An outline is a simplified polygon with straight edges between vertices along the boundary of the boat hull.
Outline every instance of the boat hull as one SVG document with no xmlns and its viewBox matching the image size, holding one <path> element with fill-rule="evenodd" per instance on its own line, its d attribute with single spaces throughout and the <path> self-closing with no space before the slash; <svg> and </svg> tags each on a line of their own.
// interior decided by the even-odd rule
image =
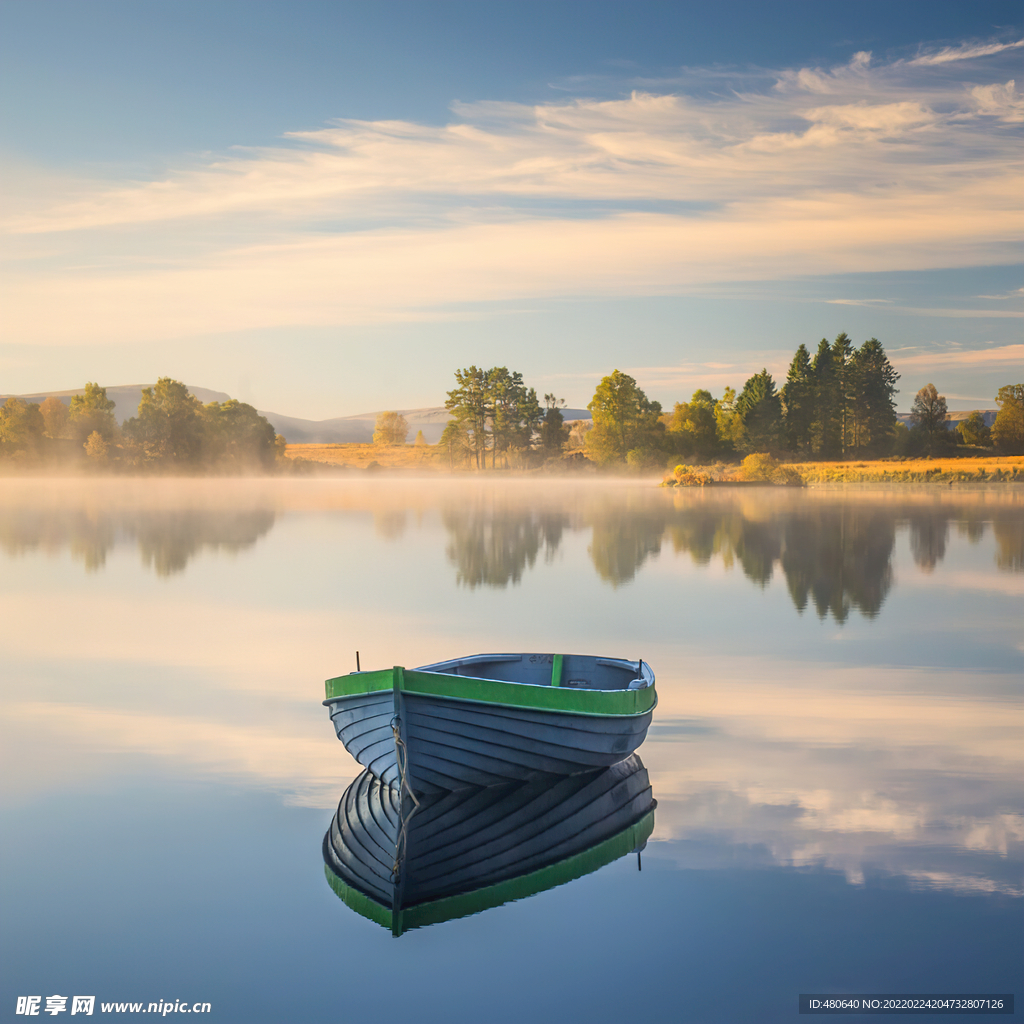
<svg viewBox="0 0 1024 1024">
<path fill-rule="evenodd" d="M 639 690 L 595 691 L 528 685 L 397 668 L 388 673 L 361 673 L 329 681 L 327 701 L 337 734 L 355 759 L 388 786 L 400 784 L 398 749 L 405 745 L 405 783 L 417 794 L 521 782 L 576 774 L 608 767 L 631 755 L 645 740 L 656 700 L 653 686 Z M 365 687 L 361 692 L 348 692 L 358 685 Z"/>
</svg>

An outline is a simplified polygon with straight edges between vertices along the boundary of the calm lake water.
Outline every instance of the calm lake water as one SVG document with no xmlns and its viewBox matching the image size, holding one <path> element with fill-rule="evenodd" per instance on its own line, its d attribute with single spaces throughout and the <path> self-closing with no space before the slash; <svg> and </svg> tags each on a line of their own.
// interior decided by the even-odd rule
<svg viewBox="0 0 1024 1024">
<path fill-rule="evenodd" d="M 765 1022 L 795 1019 L 799 992 L 1002 992 L 1024 999 L 1024 491 L 1018 488 L 668 491 L 637 483 L 429 482 L 363 477 L 330 481 L 54 482 L 5 479 L 0 486 L 0 637 L 2 752 L 0 1019 L 14 1019 L 17 996 L 94 995 L 100 1001 L 210 1001 L 210 1020 L 248 1022 Z M 321 706 L 324 678 L 352 670 L 359 649 L 363 668 L 416 665 L 487 650 L 571 652 L 644 659 L 655 668 L 660 703 L 641 755 L 658 804 L 642 863 L 629 854 L 583 877 L 518 901 L 396 937 L 343 905 L 324 879 L 321 841 L 342 793 L 358 773 Z"/>
</svg>

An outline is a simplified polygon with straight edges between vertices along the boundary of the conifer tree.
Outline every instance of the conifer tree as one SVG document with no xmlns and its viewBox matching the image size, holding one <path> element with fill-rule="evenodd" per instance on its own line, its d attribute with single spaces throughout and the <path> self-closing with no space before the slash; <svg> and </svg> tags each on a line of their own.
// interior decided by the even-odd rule
<svg viewBox="0 0 1024 1024">
<path fill-rule="evenodd" d="M 871 338 L 862 345 L 851 360 L 850 377 L 854 385 L 849 420 L 851 427 L 851 447 L 858 449 L 868 449 L 879 455 L 885 450 L 896 422 L 895 402 L 893 397 L 898 391 L 895 385 L 900 376 L 894 369 L 885 354 L 883 346 L 877 339 Z"/>
<path fill-rule="evenodd" d="M 836 415 L 836 400 L 837 384 L 834 371 L 832 351 L 827 339 L 822 338 L 812 364 L 814 383 L 814 418 L 812 424 L 812 451 L 824 458 L 834 457 L 839 452 L 838 433 L 838 423 Z"/>
<path fill-rule="evenodd" d="M 765 452 L 780 447 L 782 424 L 782 403 L 771 375 L 765 368 L 759 373 L 748 379 L 740 396 L 736 402 L 736 409 L 743 422 L 744 436 L 739 445 L 743 450 L 753 452 Z"/>
<path fill-rule="evenodd" d="M 846 332 L 841 332 L 831 346 L 834 387 L 834 408 L 837 424 L 839 453 L 844 455 L 850 443 L 850 436 L 852 427 L 850 413 L 856 389 L 856 368 L 853 364 L 852 358 L 854 351 L 852 342 Z"/>
<path fill-rule="evenodd" d="M 814 378 L 810 355 L 805 345 L 801 343 L 796 352 L 790 366 L 786 382 L 780 393 L 783 405 L 785 421 L 785 439 L 788 447 L 794 451 L 807 452 L 811 450 L 812 428 L 815 413 L 814 392 Z"/>
</svg>

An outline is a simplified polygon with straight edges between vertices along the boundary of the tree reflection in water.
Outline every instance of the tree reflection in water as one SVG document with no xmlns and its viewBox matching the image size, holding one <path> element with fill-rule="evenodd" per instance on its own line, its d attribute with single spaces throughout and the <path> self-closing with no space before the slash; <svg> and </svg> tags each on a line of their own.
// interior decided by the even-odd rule
<svg viewBox="0 0 1024 1024">
<path fill-rule="evenodd" d="M 617 587 L 630 582 L 647 559 L 660 553 L 662 538 L 665 533 L 669 518 L 668 508 L 661 503 L 653 505 L 635 494 L 620 495 L 617 501 L 600 501 L 588 507 L 584 519 L 592 531 L 592 539 L 588 550 L 595 569 L 603 581 Z"/>
<path fill-rule="evenodd" d="M 504 587 L 520 582 L 525 568 L 533 566 L 541 549 L 549 559 L 557 549 L 569 520 L 567 513 L 544 508 L 533 509 L 491 494 L 445 506 L 442 510 L 442 520 L 448 532 L 447 557 L 455 565 L 457 582 L 472 589 L 481 586 Z"/>
<path fill-rule="evenodd" d="M 7 510 L 0 517 L 0 547 L 11 556 L 38 549 L 54 554 L 65 548 L 91 572 L 104 567 L 108 555 L 118 543 L 136 541 L 144 564 L 163 577 L 184 571 L 191 559 L 204 550 L 240 551 L 253 545 L 273 527 L 276 517 L 271 509 L 182 508 L 163 510 L 148 508 L 90 508 L 47 505 L 43 507 Z"/>
<path fill-rule="evenodd" d="M 1016 572 L 1024 572 L 1024 517 L 1012 517 L 996 519 L 993 524 L 996 543 L 997 547 L 996 558 L 997 565 L 1003 569 Z"/>
<path fill-rule="evenodd" d="M 154 484 L 122 492 L 114 490 L 7 493 L 0 507 L 0 549 L 12 556 L 35 549 L 55 553 L 66 549 L 89 570 L 100 569 L 116 544 L 135 543 L 145 564 L 164 577 L 180 572 L 204 550 L 242 551 L 271 531 L 281 506 L 371 512 L 377 538 L 386 544 L 423 543 L 420 529 L 410 538 L 410 523 L 423 524 L 424 515 L 437 509 L 446 532 L 446 552 L 460 586 L 503 588 L 519 582 L 542 554 L 550 561 L 568 534 L 589 534 L 588 556 L 600 580 L 614 588 L 629 584 L 646 564 L 661 557 L 663 544 L 705 566 L 717 559 L 729 569 L 737 565 L 752 583 L 765 588 L 779 569 L 796 608 L 844 622 L 854 608 L 867 618 L 877 615 L 894 583 L 892 565 L 897 534 L 906 529 L 913 561 L 921 572 L 932 572 L 945 559 L 952 530 L 976 544 L 992 529 L 997 567 L 1007 572 L 1024 572 L 1024 497 L 1009 485 L 998 490 L 818 490 L 695 488 L 671 492 L 644 485 L 580 486 L 556 481 L 542 487 L 505 481 L 495 485 L 466 487 L 456 481 L 438 487 L 390 488 L 380 485 L 312 492 L 260 490 L 232 492 L 221 485 L 177 485 L 163 494 L 150 491 Z"/>
<path fill-rule="evenodd" d="M 919 513 L 912 514 L 909 521 L 911 550 L 915 563 L 923 572 L 930 573 L 945 557 L 949 528 L 948 518 L 939 516 L 929 510 Z"/>
<path fill-rule="evenodd" d="M 944 495 L 938 501 L 933 494 L 899 495 L 782 493 L 773 491 L 659 493 L 595 488 L 576 497 L 569 516 L 553 498 L 538 504 L 535 495 L 517 501 L 512 489 L 468 505 L 446 506 L 442 517 L 449 532 L 448 553 L 462 585 L 503 587 L 520 580 L 525 569 L 533 566 L 542 546 L 549 558 L 557 548 L 565 531 L 592 531 L 588 551 L 597 576 L 615 588 L 630 583 L 648 560 L 658 557 L 666 540 L 677 554 L 686 553 L 700 566 L 719 558 L 727 568 L 738 564 L 746 577 L 762 588 L 780 568 L 795 607 L 801 612 L 812 605 L 818 616 L 844 623 L 853 608 L 869 619 L 877 615 L 893 585 L 892 565 L 898 528 L 907 528 L 915 565 L 929 573 L 945 558 L 951 523 L 974 544 L 992 523 L 997 543 L 996 564 L 1012 571 L 1024 569 L 1024 517 L 1019 503 L 984 494 Z"/>
</svg>

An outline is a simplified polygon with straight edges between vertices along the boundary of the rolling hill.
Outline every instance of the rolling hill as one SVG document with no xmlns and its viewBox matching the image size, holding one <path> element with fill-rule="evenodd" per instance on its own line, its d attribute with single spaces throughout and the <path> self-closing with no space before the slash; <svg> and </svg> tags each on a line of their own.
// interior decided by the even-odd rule
<svg viewBox="0 0 1024 1024">
<path fill-rule="evenodd" d="M 266 410 L 257 410 L 291 443 L 367 443 L 371 442 L 377 416 L 381 410 L 322 420 L 312 420 L 289 416 Z M 415 438 L 417 431 L 422 430 L 427 442 L 433 444 L 438 441 L 451 415 L 443 406 L 414 409 L 395 409 L 407 419 L 410 427 L 409 442 Z M 106 388 L 107 397 L 115 403 L 114 414 L 119 423 L 135 415 L 141 398 L 142 389 L 153 385 L 110 386 Z M 53 396 L 70 405 L 71 396 L 83 394 L 84 388 L 17 395 L 0 394 L 0 404 L 10 396 L 37 403 Z M 187 385 L 190 392 L 204 404 L 214 401 L 224 402 L 233 396 L 205 388 Z M 564 409 L 563 414 L 566 421 L 591 418 L 590 411 L 583 409 Z"/>
</svg>

